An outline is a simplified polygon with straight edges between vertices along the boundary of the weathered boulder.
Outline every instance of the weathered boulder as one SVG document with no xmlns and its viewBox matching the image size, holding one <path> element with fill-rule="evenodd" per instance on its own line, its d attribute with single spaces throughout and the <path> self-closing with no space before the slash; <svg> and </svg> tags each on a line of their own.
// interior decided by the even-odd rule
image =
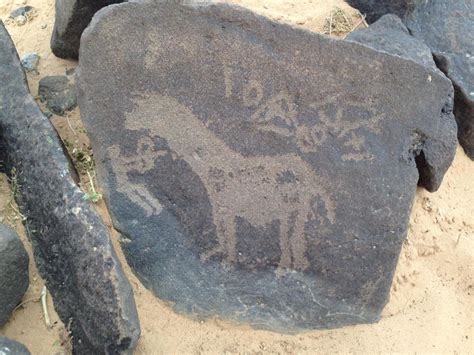
<svg viewBox="0 0 474 355">
<path fill-rule="evenodd" d="M 474 0 L 431 0 L 422 2 L 406 17 L 405 21 L 413 36 L 425 42 L 431 49 L 439 68 L 452 80 L 455 90 L 455 104 L 454 111 L 458 127 L 458 138 L 466 153 L 470 158 L 474 160 Z"/>
<path fill-rule="evenodd" d="M 368 46 L 372 48 L 415 61 L 426 66 L 437 70 L 430 48 L 422 41 L 410 35 L 409 31 L 398 16 L 391 14 L 386 14 L 367 28 L 358 29 L 347 36 L 346 40 L 357 42 Z"/>
<path fill-rule="evenodd" d="M 78 57 L 81 36 L 83 31 L 87 27 L 95 13 L 102 8 L 111 4 L 123 2 L 125 0 L 56 0 L 55 12 L 55 23 L 51 40 L 51 49 L 56 56 L 63 58 L 77 59 Z"/>
<path fill-rule="evenodd" d="M 34 249 L 36 263 L 52 295 L 56 310 L 64 323 L 71 326 L 74 351 L 79 354 L 116 354 L 134 348 L 140 332 L 132 291 L 110 242 L 108 231 L 90 204 L 83 199 L 84 195 L 74 183 L 68 170 L 68 163 L 55 132 L 47 119 L 41 112 L 29 92 L 22 67 L 10 37 L 0 21 L 0 109 L 0 140 L 6 152 L 5 163 L 9 172 L 15 166 L 20 189 L 18 203 L 27 219 L 26 227 Z"/>
<path fill-rule="evenodd" d="M 19 304 L 29 285 L 29 278 L 28 269 L 29 257 L 18 235 L 4 224 L 0 224 L 0 290 L 1 294 L 0 301 L 0 326 L 4 325 L 8 320 L 15 307 Z M 0 342 L 0 350 L 1 348 L 1 340 Z"/>
<path fill-rule="evenodd" d="M 366 15 L 366 19 L 368 23 L 372 23 L 377 21 L 381 17 L 387 14 L 393 14 L 403 18 L 408 12 L 412 10 L 416 3 L 421 2 L 427 0 L 346 0 L 347 3 L 353 7 L 358 9 L 361 13 Z"/>
<path fill-rule="evenodd" d="M 59 75 L 55 76 L 46 76 L 39 81 L 38 95 L 41 101 L 46 103 L 49 110 L 58 115 L 64 115 L 66 111 L 69 111 L 73 109 L 77 106 L 76 93 L 74 83 L 70 81 L 68 77 L 63 75 Z"/>
<path fill-rule="evenodd" d="M 30 355 L 29 351 L 23 344 L 2 336 L 0 336 L 0 354 L 5 355 Z"/>
<path fill-rule="evenodd" d="M 289 331 L 305 328 L 325 328 L 378 320 L 388 297 L 394 269 L 407 231 L 408 219 L 418 181 L 429 190 L 436 190 L 455 153 L 456 129 L 452 113 L 452 85 L 448 79 L 431 68 L 351 42 L 334 40 L 274 22 L 237 7 L 221 4 L 195 7 L 154 1 L 113 5 L 97 13 L 83 35 L 77 77 L 79 109 L 92 141 L 100 176 L 115 227 L 122 233 L 127 260 L 143 282 L 162 298 L 173 302 L 175 310 L 199 317 L 218 316 L 276 330 Z"/>
</svg>

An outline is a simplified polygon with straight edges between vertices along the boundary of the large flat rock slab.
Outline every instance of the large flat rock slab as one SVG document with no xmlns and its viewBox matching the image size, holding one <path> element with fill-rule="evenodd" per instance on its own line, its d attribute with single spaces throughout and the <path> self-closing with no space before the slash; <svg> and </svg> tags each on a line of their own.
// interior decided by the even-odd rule
<svg viewBox="0 0 474 355">
<path fill-rule="evenodd" d="M 413 36 L 424 41 L 431 49 L 439 67 L 453 82 L 455 90 L 455 115 L 458 126 L 458 138 L 466 153 L 470 158 L 474 160 L 474 0 L 432 0 L 419 3 L 410 14 L 406 17 L 405 21 Z"/>
<path fill-rule="evenodd" d="M 77 83 L 81 115 L 92 140 L 101 181 L 115 226 L 122 234 L 127 259 L 141 280 L 161 298 L 173 302 L 175 310 L 198 318 L 215 316 L 246 322 L 256 327 L 283 331 L 331 327 L 377 321 L 388 298 L 393 274 L 405 235 L 417 183 L 436 191 L 454 155 L 457 134 L 452 112 L 452 86 L 449 80 L 431 68 L 351 42 L 338 41 L 273 22 L 240 8 L 221 4 L 191 7 L 157 2 L 116 4 L 98 12 L 82 37 Z"/>
<path fill-rule="evenodd" d="M 107 229 L 88 201 L 83 200 L 84 195 L 71 178 L 68 163 L 53 127 L 39 109 L 29 91 L 21 64 L 13 44 L 4 26 L 0 21 L 0 140 L 7 172 L 15 169 L 19 188 L 17 202 L 26 218 L 26 229 L 33 246 L 36 263 L 53 297 L 55 308 L 65 325 L 71 328 L 75 354 L 117 354 L 133 349 L 138 339 L 140 331 L 132 290 L 112 247 Z"/>
</svg>

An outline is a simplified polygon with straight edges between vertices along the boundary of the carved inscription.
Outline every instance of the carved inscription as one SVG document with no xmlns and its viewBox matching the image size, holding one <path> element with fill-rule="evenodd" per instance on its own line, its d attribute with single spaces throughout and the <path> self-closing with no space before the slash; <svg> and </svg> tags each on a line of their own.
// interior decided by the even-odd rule
<svg viewBox="0 0 474 355">
<path fill-rule="evenodd" d="M 331 97 L 323 101 L 311 103 L 309 106 L 313 109 L 313 116 L 318 118 L 312 121 L 310 125 L 304 124 L 298 119 L 299 113 L 295 98 L 288 91 L 283 90 L 269 97 L 265 97 L 263 84 L 254 79 L 249 79 L 243 86 L 241 95 L 242 103 L 245 107 L 254 108 L 255 111 L 250 120 L 258 130 L 272 132 L 290 138 L 294 138 L 302 153 L 317 153 L 324 144 L 330 139 L 335 140 L 335 144 L 342 146 L 346 151 L 340 156 L 343 161 L 356 161 L 372 159 L 372 154 L 367 151 L 365 136 L 368 132 L 376 134 L 380 132 L 379 122 L 384 118 L 384 114 L 378 113 L 366 103 L 351 102 L 343 98 Z M 234 95 L 240 95 L 236 91 L 233 82 L 232 68 L 224 65 L 224 75 L 226 98 L 230 98 Z"/>
</svg>

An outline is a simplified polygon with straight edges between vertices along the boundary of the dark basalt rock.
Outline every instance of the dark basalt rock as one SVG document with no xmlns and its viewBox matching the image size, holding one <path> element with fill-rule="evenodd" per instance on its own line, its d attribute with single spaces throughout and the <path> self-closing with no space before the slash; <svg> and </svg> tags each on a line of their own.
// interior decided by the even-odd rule
<svg viewBox="0 0 474 355">
<path fill-rule="evenodd" d="M 39 57 L 38 53 L 32 52 L 34 53 L 28 53 L 23 56 L 21 60 L 22 65 L 25 71 L 28 72 L 32 72 L 37 73 L 37 69 L 40 59 L 40 55 Z"/>
<path fill-rule="evenodd" d="M 46 103 L 49 110 L 58 115 L 64 115 L 66 111 L 69 111 L 73 109 L 77 106 L 76 93 L 74 83 L 70 82 L 69 78 L 66 76 L 57 75 L 59 76 L 49 76 L 42 78 L 39 82 L 39 87 L 38 94 L 41 101 Z"/>
<path fill-rule="evenodd" d="M 1 336 L 0 337 L 0 354 L 11 355 L 30 355 L 30 353 L 28 349 L 22 344 L 8 338 Z"/>
<path fill-rule="evenodd" d="M 84 195 L 74 183 L 68 169 L 68 163 L 55 132 L 46 117 L 42 114 L 28 90 L 25 75 L 13 44 L 4 26 L 0 23 L 0 105 L 0 140 L 6 150 L 6 171 L 15 166 L 20 189 L 18 203 L 27 219 L 26 229 L 33 245 L 36 263 L 52 295 L 56 310 L 64 323 L 71 326 L 74 352 L 78 354 L 115 354 L 132 349 L 136 344 L 140 331 L 132 291 L 110 242 L 108 231 L 90 204 L 83 199 Z"/>
<path fill-rule="evenodd" d="M 400 19 L 395 15 L 389 14 L 382 17 L 376 22 L 367 28 L 358 30 L 353 32 L 346 37 L 347 40 L 363 44 L 375 49 L 415 61 L 443 75 L 438 69 L 431 53 L 430 49 L 423 41 L 411 36 L 408 30 Z M 438 139 L 432 140 L 429 144 L 443 146 L 447 144 L 456 144 L 450 130 L 445 132 L 440 132 Z M 442 164 L 437 167 L 435 163 L 428 169 L 441 169 L 441 171 L 421 174 L 421 178 L 432 175 L 442 177 L 446 167 Z M 422 181 L 422 185 L 432 190 L 439 185 L 441 181 L 432 181 L 431 184 L 426 181 Z M 450 114 L 453 112 L 453 105 L 447 105 L 444 110 Z M 419 157 L 418 169 L 423 169 L 427 167 L 420 161 L 421 157 Z M 446 100 L 451 101 L 453 93 L 449 92 Z"/>
<path fill-rule="evenodd" d="M 10 18 L 12 18 L 14 19 L 20 16 L 26 16 L 31 12 L 35 9 L 34 8 L 30 6 L 23 6 L 25 7 L 21 7 L 14 10 L 10 13 Z"/>
<path fill-rule="evenodd" d="M 387 301 L 393 274 L 403 242 L 417 184 L 436 191 L 455 153 L 456 127 L 452 112 L 452 86 L 449 80 L 434 69 L 351 42 L 334 40 L 274 22 L 237 7 L 222 4 L 192 7 L 159 2 L 124 3 L 99 11 L 82 37 L 79 67 L 77 71 L 78 101 L 82 117 L 91 138 L 100 176 L 115 227 L 122 233 L 127 260 L 145 285 L 165 300 L 172 301 L 176 310 L 199 318 L 215 316 L 247 322 L 258 328 L 291 331 L 307 328 L 323 328 L 377 321 Z"/>
<path fill-rule="evenodd" d="M 405 21 L 413 36 L 423 41 L 430 47 L 439 68 L 452 80 L 455 90 L 455 104 L 454 111 L 458 127 L 458 138 L 466 153 L 470 158 L 474 160 L 474 0 L 429 0 L 421 3 L 406 17 Z"/>
<path fill-rule="evenodd" d="M 366 19 L 368 23 L 372 23 L 377 21 L 381 17 L 387 14 L 393 14 L 403 18 L 408 12 L 412 10 L 415 4 L 425 0 L 346 0 L 347 3 L 353 7 L 358 9 L 361 13 L 366 15 Z"/>
<path fill-rule="evenodd" d="M 87 27 L 95 13 L 102 8 L 111 4 L 123 2 L 123 0 L 56 0 L 56 6 L 55 23 L 51 43 L 51 48 L 53 52 L 57 57 L 66 58 L 77 59 L 78 57 L 81 36 L 83 31 Z"/>
<path fill-rule="evenodd" d="M 19 304 L 29 285 L 29 278 L 28 269 L 29 257 L 18 235 L 4 224 L 0 224 L 0 288 L 1 292 L 0 303 L 0 326 L 4 325 L 8 320 L 15 307 Z M 0 354 L 1 352 L 1 340 L 0 338 Z"/>
<path fill-rule="evenodd" d="M 349 34 L 346 38 L 347 40 L 360 43 L 368 46 L 372 48 L 415 61 L 423 65 L 431 68 L 437 71 L 437 68 L 430 49 L 423 41 L 411 36 L 408 30 L 399 17 L 395 15 L 389 14 L 383 16 L 376 22 L 371 25 L 367 28 L 357 30 Z"/>
</svg>

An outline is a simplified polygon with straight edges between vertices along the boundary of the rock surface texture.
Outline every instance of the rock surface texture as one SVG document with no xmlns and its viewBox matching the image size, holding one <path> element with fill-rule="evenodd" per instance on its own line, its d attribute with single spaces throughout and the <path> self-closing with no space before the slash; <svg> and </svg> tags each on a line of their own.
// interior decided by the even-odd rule
<svg viewBox="0 0 474 355">
<path fill-rule="evenodd" d="M 95 13 L 102 8 L 111 4 L 122 2 L 124 0 L 56 0 L 55 12 L 55 23 L 51 43 L 51 49 L 56 56 L 63 58 L 77 59 L 78 57 L 81 36 L 83 31 L 87 27 Z"/>
<path fill-rule="evenodd" d="M 425 42 L 431 49 L 439 68 L 452 80 L 455 90 L 455 104 L 454 111 L 458 127 L 458 138 L 466 153 L 470 158 L 474 160 L 474 0 L 432 0 L 419 3 L 410 14 L 406 16 L 405 21 L 413 36 Z"/>
<path fill-rule="evenodd" d="M 29 278 L 28 269 L 29 257 L 18 235 L 12 230 L 4 224 L 0 224 L 0 314 L 0 327 L 6 323 L 15 307 L 19 304 L 29 285 Z"/>
<path fill-rule="evenodd" d="M 334 40 L 273 22 L 237 7 L 222 4 L 192 7 L 159 2 L 127 3 L 109 7 L 97 13 L 82 38 L 79 68 L 77 72 L 78 98 L 82 118 L 91 137 L 101 179 L 115 226 L 122 234 L 128 261 L 142 281 L 163 299 L 172 301 L 176 310 L 197 317 L 215 316 L 247 322 L 256 327 L 284 331 L 330 327 L 377 321 L 387 301 L 393 274 L 407 230 L 407 224 L 417 184 L 436 191 L 455 153 L 456 127 L 452 112 L 452 86 L 449 80 L 430 68 L 350 42 Z"/>
<path fill-rule="evenodd" d="M 18 203 L 27 219 L 27 230 L 34 249 L 35 259 L 53 297 L 55 308 L 64 323 L 71 326 L 74 351 L 79 354 L 116 354 L 132 349 L 136 344 L 140 331 L 132 291 L 111 245 L 107 229 L 89 203 L 83 200 L 83 194 L 74 183 L 68 169 L 68 163 L 54 130 L 36 104 L 28 89 L 25 76 L 15 49 L 9 35 L 0 22 L 0 109 L 0 140 L 6 151 L 7 172 L 15 166 L 20 189 Z"/>
<path fill-rule="evenodd" d="M 57 75 L 59 76 L 49 76 L 42 78 L 39 82 L 39 86 L 38 95 L 41 101 L 45 103 L 49 110 L 58 115 L 64 115 L 66 111 L 69 111 L 73 109 L 77 106 L 76 93 L 74 83 L 70 81 L 67 76 Z"/>
<path fill-rule="evenodd" d="M 1 336 L 0 337 L 0 354 L 5 355 L 30 355 L 30 353 L 26 347 L 22 344 L 8 338 Z"/>
</svg>

